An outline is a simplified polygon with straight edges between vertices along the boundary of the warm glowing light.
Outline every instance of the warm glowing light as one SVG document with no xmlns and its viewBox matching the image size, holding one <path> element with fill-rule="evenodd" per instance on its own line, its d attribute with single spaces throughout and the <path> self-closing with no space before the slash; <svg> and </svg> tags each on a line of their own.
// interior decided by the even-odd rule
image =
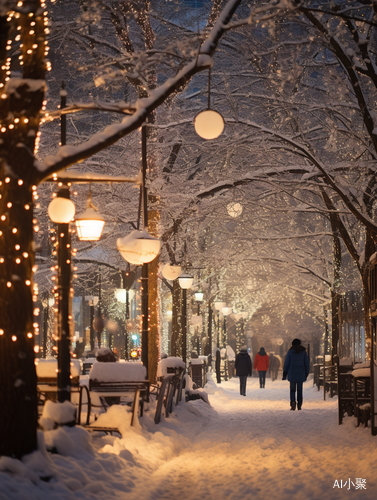
<svg viewBox="0 0 377 500">
<path fill-rule="evenodd" d="M 182 273 L 181 266 L 172 265 L 168 263 L 162 268 L 162 273 L 165 279 L 170 280 L 174 280 L 179 277 L 180 274 Z"/>
<path fill-rule="evenodd" d="M 161 241 L 149 235 L 146 230 L 140 231 L 134 229 L 127 237 L 117 240 L 117 246 L 122 256 L 127 262 L 138 265 L 150 262 L 156 258 L 160 251 Z"/>
<path fill-rule="evenodd" d="M 75 205 L 70 199 L 61 197 L 62 196 L 56 196 L 50 203 L 48 209 L 48 214 L 51 220 L 56 223 L 63 223 L 67 224 L 74 218 L 75 212 Z"/>
<path fill-rule="evenodd" d="M 192 286 L 194 279 L 194 277 L 186 273 L 182 273 L 178 278 L 179 284 L 182 289 L 190 289 Z"/>
<path fill-rule="evenodd" d="M 213 110 L 208 109 L 199 113 L 194 120 L 194 127 L 197 134 L 204 139 L 209 140 L 214 139 L 221 135 L 224 129 L 224 120 L 220 113 Z"/>
<path fill-rule="evenodd" d="M 104 218 L 97 212 L 92 208 L 87 208 L 84 213 L 76 217 L 75 221 L 77 233 L 77 235 L 80 241 L 98 241 L 101 237 L 103 229 L 105 222 Z"/>
</svg>

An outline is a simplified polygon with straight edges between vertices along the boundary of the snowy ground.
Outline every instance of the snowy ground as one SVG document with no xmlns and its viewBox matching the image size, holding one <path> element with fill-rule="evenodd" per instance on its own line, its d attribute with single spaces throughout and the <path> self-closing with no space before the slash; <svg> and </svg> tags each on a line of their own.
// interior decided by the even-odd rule
<svg viewBox="0 0 377 500">
<path fill-rule="evenodd" d="M 202 401 L 182 402 L 169 417 L 156 426 L 151 411 L 147 412 L 136 429 L 129 427 L 130 416 L 126 414 L 127 424 L 122 426 L 123 438 L 89 434 L 81 428 L 64 428 L 44 435 L 46 442 L 55 444 L 61 454 L 48 454 L 42 450 L 26 458 L 23 463 L 4 457 L 0 458 L 0 500 L 113 499 L 141 500 L 174 499 L 229 499 L 233 500 L 258 499 L 342 499 L 346 498 L 372 500 L 377 496 L 377 437 L 372 437 L 369 429 L 355 428 L 353 418 L 347 418 L 342 426 L 337 425 L 337 398 L 323 401 L 323 393 L 312 386 L 311 382 L 304 383 L 304 402 L 302 411 L 289 412 L 288 393 L 288 382 L 266 380 L 266 389 L 259 389 L 258 379 L 248 379 L 246 398 L 239 395 L 237 378 L 217 386 L 212 380 L 207 386 L 211 407 Z M 113 408 L 108 418 L 124 420 L 123 408 Z M 357 487 L 362 478 L 366 489 Z"/>
</svg>

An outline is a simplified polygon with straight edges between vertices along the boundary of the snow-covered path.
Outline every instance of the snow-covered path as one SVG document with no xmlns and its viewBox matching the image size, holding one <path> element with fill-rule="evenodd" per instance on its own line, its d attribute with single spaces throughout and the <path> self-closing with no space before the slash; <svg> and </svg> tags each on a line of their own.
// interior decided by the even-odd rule
<svg viewBox="0 0 377 500">
<path fill-rule="evenodd" d="M 296 498 L 316 499 L 320 498 L 331 499 L 344 498 L 348 492 L 353 498 L 376 499 L 377 489 L 375 474 L 377 463 L 376 438 L 372 438 L 368 429 L 355 429 L 353 419 L 348 419 L 345 425 L 337 426 L 337 399 L 323 402 L 323 392 L 319 392 L 309 383 L 305 383 L 303 410 L 293 412 L 289 410 L 288 382 L 267 380 L 266 389 L 259 389 L 258 379 L 249 379 L 246 398 L 238 395 L 238 379 L 233 379 L 216 387 L 213 382 L 210 386 L 210 399 L 213 410 L 207 412 L 208 420 L 200 418 L 192 434 L 189 445 L 180 450 L 179 454 L 157 469 L 150 478 L 147 495 L 143 497 L 151 500 L 157 498 L 171 499 L 179 497 L 183 499 L 206 498 L 226 499 L 259 498 L 277 498 L 281 500 Z M 356 478 L 366 479 L 366 489 L 356 489 Z M 340 486 L 350 479 L 355 485 L 333 488 L 336 479 Z M 204 404 L 199 403 L 197 412 L 207 413 Z"/>
<path fill-rule="evenodd" d="M 266 380 L 266 389 L 259 389 L 258 379 L 248 379 L 246 398 L 239 395 L 238 379 L 233 379 L 218 386 L 211 380 L 206 389 L 209 395 L 211 406 L 200 400 L 180 403 L 171 416 L 156 426 L 153 421 L 153 411 L 146 412 L 139 426 L 129 427 L 130 415 L 124 413 L 124 407 L 113 406 L 105 416 L 115 424 L 123 423 L 122 437 L 89 434 L 81 428 L 64 428 L 44 433 L 44 440 L 57 448 L 60 454 L 48 454 L 43 450 L 25 458 L 24 463 L 4 457 L 0 459 L 0 500 L 68 500 L 73 499 L 96 500 L 177 500 L 214 499 L 218 500 L 273 499 L 286 500 L 299 499 L 344 499 L 351 495 L 352 499 L 374 500 L 377 495 L 377 438 L 371 436 L 370 429 L 355 428 L 354 418 L 348 416 L 342 426 L 337 425 L 337 398 L 323 401 L 323 393 L 307 382 L 304 386 L 304 402 L 302 411 L 289 411 L 288 382 Z M 361 479 L 365 480 L 366 489 L 356 488 Z"/>
</svg>

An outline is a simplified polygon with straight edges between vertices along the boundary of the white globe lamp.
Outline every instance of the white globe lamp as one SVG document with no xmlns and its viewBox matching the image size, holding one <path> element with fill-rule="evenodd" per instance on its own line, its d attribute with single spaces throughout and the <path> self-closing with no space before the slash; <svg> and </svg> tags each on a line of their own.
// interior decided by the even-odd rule
<svg viewBox="0 0 377 500">
<path fill-rule="evenodd" d="M 48 214 L 50 219 L 55 223 L 68 223 L 74 218 L 75 212 L 75 206 L 73 202 L 68 198 L 62 197 L 58 195 L 49 203 L 48 209 Z"/>
<path fill-rule="evenodd" d="M 216 111 L 209 109 L 201 112 L 195 117 L 194 122 L 194 127 L 197 134 L 202 138 L 208 140 L 214 139 L 220 136 L 224 129 L 224 120 L 221 114 Z"/>
<path fill-rule="evenodd" d="M 194 277 L 193 276 L 186 273 L 183 273 L 178 277 L 179 283 L 182 289 L 190 289 L 192 286 L 194 279 Z"/>
<path fill-rule="evenodd" d="M 117 247 L 124 259 L 131 264 L 141 265 L 145 263 L 148 263 L 154 260 L 160 252 L 161 245 L 161 241 L 149 235 L 149 233 L 145 230 L 140 231 L 138 230 L 134 230 L 127 236 L 123 238 L 119 238 L 117 241 Z"/>
<path fill-rule="evenodd" d="M 161 272 L 165 279 L 172 281 L 179 277 L 182 273 L 181 266 L 173 265 L 172 265 L 168 263 L 163 267 Z"/>
</svg>

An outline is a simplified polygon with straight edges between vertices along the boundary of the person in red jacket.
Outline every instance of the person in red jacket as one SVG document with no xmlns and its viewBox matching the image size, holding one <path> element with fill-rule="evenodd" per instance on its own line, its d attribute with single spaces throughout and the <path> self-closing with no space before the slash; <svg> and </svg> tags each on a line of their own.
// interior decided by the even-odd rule
<svg viewBox="0 0 377 500">
<path fill-rule="evenodd" d="M 261 347 L 258 353 L 256 354 L 254 362 L 254 369 L 258 371 L 260 384 L 260 388 L 265 388 L 265 383 L 266 373 L 269 367 L 269 357 L 266 352 L 264 348 L 265 347 Z"/>
</svg>

